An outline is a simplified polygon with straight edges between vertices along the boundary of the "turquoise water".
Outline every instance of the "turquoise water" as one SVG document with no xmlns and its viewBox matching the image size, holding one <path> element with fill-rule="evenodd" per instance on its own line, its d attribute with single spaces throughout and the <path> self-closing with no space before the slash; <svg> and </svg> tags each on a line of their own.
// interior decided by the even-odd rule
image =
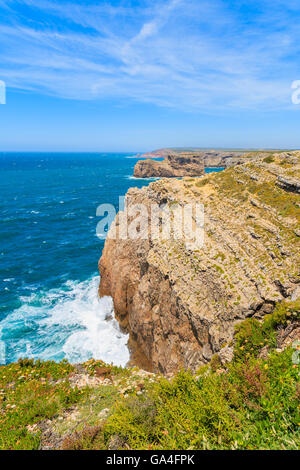
<svg viewBox="0 0 300 470">
<path fill-rule="evenodd" d="M 136 159 L 130 158 L 135 154 L 90 154 L 0 153 L 0 185 L 1 191 L 0 210 L 1 216 L 0 243 L 0 364 L 6 364 L 23 357 L 59 360 L 65 357 L 72 362 L 80 362 L 92 357 L 124 365 L 128 361 L 127 336 L 121 333 L 113 316 L 112 300 L 108 298 L 99 300 L 96 293 L 99 281 L 97 264 L 102 252 L 104 242 L 96 236 L 96 226 L 100 219 L 96 217 L 96 208 L 103 203 L 113 203 L 118 210 L 119 196 L 124 195 L 130 186 L 142 187 L 150 181 L 131 178 Z"/>
</svg>

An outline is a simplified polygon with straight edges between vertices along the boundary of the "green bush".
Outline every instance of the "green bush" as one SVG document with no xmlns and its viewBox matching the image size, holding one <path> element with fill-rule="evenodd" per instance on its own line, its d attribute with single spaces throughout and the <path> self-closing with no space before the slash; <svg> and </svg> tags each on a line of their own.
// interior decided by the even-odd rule
<svg viewBox="0 0 300 470">
<path fill-rule="evenodd" d="M 114 435 L 130 449 L 297 449 L 300 443 L 299 436 L 299 416 L 298 412 L 299 396 L 299 369 L 292 364 L 291 356 L 293 351 L 289 348 L 281 353 L 273 352 L 267 360 L 251 357 L 246 362 L 236 361 L 230 364 L 227 370 L 222 373 L 206 371 L 202 376 L 195 378 L 188 372 L 181 371 L 172 381 L 163 379 L 153 387 L 146 399 L 137 397 L 133 400 L 123 401 L 117 405 L 105 428 L 105 439 L 106 445 Z"/>
<path fill-rule="evenodd" d="M 299 301 L 279 304 L 272 314 L 265 316 L 264 321 L 260 322 L 256 319 L 247 319 L 238 325 L 235 338 L 234 359 L 224 370 L 217 355 L 213 357 L 209 368 L 203 366 L 197 378 L 190 373 L 182 371 L 171 380 L 161 379 L 148 393 L 146 397 L 120 402 L 109 419 L 105 431 L 106 444 L 112 436 L 118 436 L 121 442 L 134 449 L 298 449 L 300 443 L 299 430 L 300 421 L 298 409 L 300 395 L 299 378 L 299 367 L 292 363 L 292 347 L 276 353 L 276 342 L 277 328 L 299 318 Z M 267 344 L 269 353 L 266 360 L 259 357 L 259 352 Z"/>
<path fill-rule="evenodd" d="M 294 302 L 283 302 L 277 305 L 272 314 L 266 314 L 264 318 L 261 322 L 254 318 L 247 319 L 236 326 L 235 345 L 234 355 L 236 360 L 247 358 L 252 355 L 256 356 L 263 346 L 267 346 L 272 347 L 276 347 L 276 328 L 280 326 L 285 326 L 290 320 L 296 320 L 300 318 L 300 301 L 298 300 Z"/>
<path fill-rule="evenodd" d="M 106 429 L 107 436 L 118 435 L 133 449 L 168 449 L 211 448 L 218 447 L 220 443 L 229 445 L 231 432 L 239 425 L 238 418 L 233 416 L 233 412 L 226 401 L 225 393 L 222 389 L 220 378 L 216 375 L 210 375 L 204 380 L 197 380 L 188 372 L 180 371 L 171 383 L 164 378 L 150 390 L 147 400 L 138 398 L 118 405 L 108 422 Z"/>
<path fill-rule="evenodd" d="M 63 410 L 80 401 L 83 395 L 82 391 L 71 387 L 67 378 L 74 368 L 66 360 L 59 363 L 51 361 L 44 362 L 25 359 L 20 359 L 18 363 L 0 367 L 0 449 L 12 449 L 16 450 L 37 449 L 40 441 L 40 433 L 39 429 L 34 433 L 30 432 L 29 427 L 46 419 L 50 419 Z"/>
<path fill-rule="evenodd" d="M 73 433 L 71 436 L 67 436 L 63 441 L 61 448 L 61 450 L 96 450 L 104 448 L 103 431 L 103 426 L 94 426 L 92 427 L 85 427 L 82 431 Z"/>
<path fill-rule="evenodd" d="M 263 161 L 267 163 L 271 163 L 274 162 L 274 157 L 270 155 L 270 156 L 265 157 L 263 160 Z"/>
</svg>

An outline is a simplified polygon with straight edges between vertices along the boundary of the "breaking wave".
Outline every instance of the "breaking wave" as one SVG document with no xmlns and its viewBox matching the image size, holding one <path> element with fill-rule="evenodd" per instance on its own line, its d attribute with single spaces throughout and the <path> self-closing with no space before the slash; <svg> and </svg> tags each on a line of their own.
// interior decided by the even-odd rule
<svg viewBox="0 0 300 470">
<path fill-rule="evenodd" d="M 129 359 L 129 352 L 127 347 L 128 335 L 122 333 L 114 316 L 112 299 L 108 296 L 99 300 L 98 293 L 99 276 L 95 276 L 90 279 L 82 282 L 76 281 L 68 281 L 59 289 L 54 289 L 47 291 L 34 290 L 30 296 L 20 298 L 22 305 L 6 316 L 0 323 L 0 363 L 5 364 L 15 361 L 21 357 L 35 358 L 58 361 L 64 358 L 68 359 L 71 363 L 82 362 L 91 358 L 100 359 L 109 363 L 125 366 Z"/>
</svg>

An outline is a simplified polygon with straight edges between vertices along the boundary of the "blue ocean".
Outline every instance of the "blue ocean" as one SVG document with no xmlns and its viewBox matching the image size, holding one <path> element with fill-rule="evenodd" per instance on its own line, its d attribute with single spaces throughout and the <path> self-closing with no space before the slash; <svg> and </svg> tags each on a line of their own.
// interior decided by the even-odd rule
<svg viewBox="0 0 300 470">
<path fill-rule="evenodd" d="M 113 307 L 111 298 L 98 299 L 97 292 L 99 282 L 98 263 L 105 242 L 97 237 L 96 228 L 100 219 L 96 216 L 96 209 L 102 203 L 112 203 L 118 211 L 119 196 L 123 196 L 131 186 L 142 187 L 150 181 L 132 178 L 133 170 L 136 161 L 135 154 L 87 153 L 0 153 L 0 216 L 0 365 L 9 363 L 23 357 L 57 360 L 65 358 L 74 363 L 94 358 L 125 366 L 129 358 L 127 346 L 128 337 L 121 332 L 113 315 Z"/>
</svg>

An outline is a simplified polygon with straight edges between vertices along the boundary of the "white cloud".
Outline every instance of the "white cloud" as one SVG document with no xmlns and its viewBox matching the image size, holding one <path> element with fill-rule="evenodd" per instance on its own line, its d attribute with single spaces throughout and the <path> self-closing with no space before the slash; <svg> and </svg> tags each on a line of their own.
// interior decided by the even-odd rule
<svg viewBox="0 0 300 470">
<path fill-rule="evenodd" d="M 291 20 L 295 14 L 296 3 L 292 1 L 284 4 L 277 0 L 271 4 L 266 0 L 262 2 L 239 2 L 248 6 L 257 3 L 261 7 L 251 17 L 244 14 L 241 8 L 230 9 L 220 0 L 201 1 L 193 0 L 145 1 L 143 7 L 130 7 L 130 1 L 118 6 L 109 2 L 87 6 L 51 0 L 26 0 L 22 2 L 34 9 L 29 16 L 18 14 L 18 1 L 0 1 L 0 6 L 7 7 L 6 24 L 0 22 L 0 42 L 6 46 L 0 53 L 0 78 L 6 81 L 8 86 L 26 90 L 34 90 L 70 99 L 92 99 L 113 98 L 117 100 L 131 100 L 190 110 L 258 109 L 271 110 L 290 106 L 290 83 L 300 76 L 298 65 L 300 29 L 297 22 Z M 293 10 L 292 17 L 288 14 L 289 8 Z"/>
</svg>

